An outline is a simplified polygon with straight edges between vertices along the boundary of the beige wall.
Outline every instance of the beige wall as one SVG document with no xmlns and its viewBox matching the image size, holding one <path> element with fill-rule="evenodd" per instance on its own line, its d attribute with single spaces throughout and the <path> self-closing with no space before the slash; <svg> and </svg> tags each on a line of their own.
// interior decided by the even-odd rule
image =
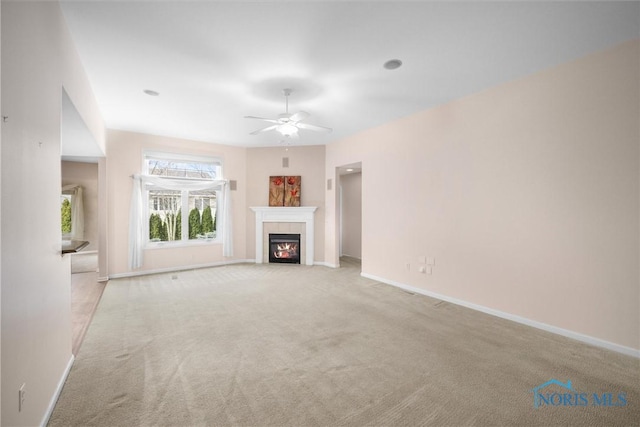
<svg viewBox="0 0 640 427">
<path fill-rule="evenodd" d="M 324 262 L 324 230 L 325 212 L 324 189 L 324 168 L 325 146 L 295 146 L 290 147 L 252 148 L 248 149 L 246 163 L 247 211 L 246 233 L 247 241 L 247 258 L 255 259 L 255 214 L 248 209 L 251 207 L 268 206 L 269 177 L 281 175 L 301 176 L 301 206 L 317 206 L 314 223 L 315 251 L 314 262 Z M 283 167 L 283 157 L 287 157 L 289 161 L 289 167 Z"/>
<path fill-rule="evenodd" d="M 99 134 L 102 123 L 92 94 L 79 62 L 57 3 L 53 2 L 2 2 L 1 28 L 2 34 L 2 114 L 9 117 L 2 125 L 1 194 L 2 273 L 1 345 L 2 405 L 1 424 L 8 426 L 39 426 L 46 417 L 71 361 L 70 278 L 69 256 L 61 257 L 60 211 L 61 176 L 60 133 L 62 90 L 85 101 L 76 104 L 82 116 L 88 118 L 93 133 Z M 26 383 L 26 397 L 24 409 L 18 413 L 18 388 Z"/>
<path fill-rule="evenodd" d="M 230 258 L 222 257 L 222 244 L 184 246 L 179 248 L 164 247 L 144 250 L 144 266 L 134 272 L 184 268 L 192 266 L 204 265 L 235 260 L 242 260 L 246 258 L 246 198 L 245 165 L 246 149 L 195 141 L 113 130 L 107 132 L 107 160 L 106 169 L 108 217 L 107 221 L 108 235 L 108 276 L 132 273 L 128 266 L 128 241 L 129 211 L 132 187 L 131 175 L 141 173 L 144 150 L 148 150 L 182 154 L 199 155 L 223 158 L 223 178 L 238 181 L 237 191 L 232 191 L 232 205 L 234 248 L 234 256 Z"/>
<path fill-rule="evenodd" d="M 327 146 L 326 176 L 335 176 L 335 167 L 361 161 L 363 167 L 362 198 L 363 220 L 363 272 L 372 275 L 567 330 L 632 349 L 640 349 L 639 240 L 639 127 L 640 105 L 639 82 L 640 48 L 638 40 L 541 72 L 359 134 Z M 327 191 L 327 243 L 324 254 L 328 262 L 337 262 L 335 218 L 335 192 Z M 418 273 L 416 266 L 421 256 L 436 258 L 432 275 Z"/>
<path fill-rule="evenodd" d="M 345 255 L 361 259 L 362 200 L 362 173 L 353 173 L 340 176 L 340 185 L 342 193 L 341 201 L 342 203 L 342 211 L 341 218 L 342 224 L 341 229 L 342 255 Z M 380 206 L 379 209 L 384 209 L 384 206 Z"/>
<path fill-rule="evenodd" d="M 107 176 L 106 157 L 101 157 L 98 161 L 98 281 L 104 282 L 108 280 L 109 269 L 108 254 L 108 242 L 109 230 L 108 225 L 109 217 L 108 213 L 107 186 Z"/>
<path fill-rule="evenodd" d="M 62 186 L 73 184 L 80 185 L 83 189 L 84 221 L 84 240 L 89 241 L 89 245 L 83 251 L 98 251 L 98 163 L 90 163 L 67 161 L 63 161 L 61 165 Z"/>
<path fill-rule="evenodd" d="M 1 299 L 2 280 L 1 259 L 0 262 L 0 335 L 2 330 L 2 297 Z M 1 173 L 2 169 L 1 165 L 2 163 L 1 158 L 2 136 L 2 132 L 0 132 L 0 187 L 1 189 L 2 175 Z M 0 384 L 2 384 L 1 353 L 2 355 L 2 341 L 0 338 Z M 0 426 L 2 421 L 2 387 L 0 387 Z M 1 38 L 2 28 L 1 21 L 2 23 L 1 12 L 2 6 L 0 1 L 0 47 L 1 45 Z M 1 211 L 2 201 L 0 196 L 0 224 L 2 224 L 2 215 Z M 1 48 L 0 51 L 0 81 L 2 80 L 1 65 Z M 2 227 L 0 227 L 0 249 L 1 247 L 1 231 Z M 1 83 L 0 86 L 0 100 L 2 99 L 1 96 Z M 2 126 L 2 122 L 0 120 L 0 127 Z M 0 103 L 0 111 L 1 109 L 1 101 Z"/>
</svg>

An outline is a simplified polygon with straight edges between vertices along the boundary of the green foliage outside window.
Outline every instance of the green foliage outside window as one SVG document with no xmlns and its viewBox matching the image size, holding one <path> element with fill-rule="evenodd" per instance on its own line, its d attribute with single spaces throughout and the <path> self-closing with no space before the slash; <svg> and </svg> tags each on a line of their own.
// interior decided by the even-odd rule
<svg viewBox="0 0 640 427">
<path fill-rule="evenodd" d="M 160 214 L 151 214 L 149 220 L 149 237 L 151 241 L 164 241 L 181 240 L 181 210 L 176 214 L 167 214 L 165 220 L 163 220 Z"/>
<path fill-rule="evenodd" d="M 181 228 L 182 224 L 181 210 L 179 210 L 176 216 L 176 224 L 175 229 L 174 240 L 181 240 L 182 236 Z"/>
<path fill-rule="evenodd" d="M 61 231 L 66 234 L 71 233 L 72 225 L 71 204 L 68 198 L 64 198 L 61 204 Z"/>
<path fill-rule="evenodd" d="M 155 241 L 162 241 L 162 224 L 163 222 L 159 214 L 151 214 L 149 221 L 149 234 L 150 240 Z"/>
<path fill-rule="evenodd" d="M 211 206 L 206 206 L 208 207 L 205 207 L 202 213 L 202 233 L 209 233 L 214 231 L 214 220 L 212 216 Z"/>
<path fill-rule="evenodd" d="M 202 225 L 200 215 L 200 213 L 197 208 L 193 208 L 190 212 L 188 217 L 189 223 L 189 239 L 196 239 L 198 235 L 202 233 Z"/>
<path fill-rule="evenodd" d="M 168 241 L 168 232 L 167 223 L 166 221 L 162 221 L 161 223 L 160 230 L 160 237 L 161 241 Z"/>
</svg>

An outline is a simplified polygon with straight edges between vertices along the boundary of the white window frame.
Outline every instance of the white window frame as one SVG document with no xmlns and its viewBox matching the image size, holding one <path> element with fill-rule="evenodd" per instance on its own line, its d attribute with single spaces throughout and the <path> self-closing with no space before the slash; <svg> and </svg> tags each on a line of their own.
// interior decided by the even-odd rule
<svg viewBox="0 0 640 427">
<path fill-rule="evenodd" d="M 177 247 L 207 245 L 218 244 L 222 244 L 220 225 L 224 227 L 219 216 L 218 202 L 222 199 L 222 191 L 215 191 L 216 203 L 216 211 L 215 215 L 216 227 L 217 225 L 215 238 L 197 239 L 188 239 L 189 229 L 189 190 L 181 190 L 181 238 L 180 240 L 152 242 L 149 237 L 150 232 L 149 227 L 149 219 L 150 215 L 149 202 L 149 193 L 153 188 L 153 184 L 143 186 L 143 195 L 145 202 L 143 205 L 145 222 L 144 223 L 145 249 L 150 249 L 166 247 L 173 248 Z M 164 152 L 146 150 L 143 152 L 142 167 L 143 174 L 148 175 L 147 162 L 149 158 L 161 160 L 170 160 L 188 162 L 209 163 L 218 165 L 218 170 L 219 176 L 214 177 L 217 181 L 223 179 L 223 163 L 222 158 L 209 156 Z M 171 179 L 183 179 L 191 181 L 199 179 L 193 178 L 171 177 Z"/>
</svg>

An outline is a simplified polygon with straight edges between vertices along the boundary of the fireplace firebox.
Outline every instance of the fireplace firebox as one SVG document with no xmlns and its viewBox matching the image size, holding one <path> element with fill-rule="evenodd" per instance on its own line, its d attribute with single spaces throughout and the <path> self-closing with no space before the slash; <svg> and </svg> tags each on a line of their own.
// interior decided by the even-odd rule
<svg viewBox="0 0 640 427">
<path fill-rule="evenodd" d="M 269 263 L 283 263 L 300 264 L 300 234 L 269 234 Z"/>
</svg>

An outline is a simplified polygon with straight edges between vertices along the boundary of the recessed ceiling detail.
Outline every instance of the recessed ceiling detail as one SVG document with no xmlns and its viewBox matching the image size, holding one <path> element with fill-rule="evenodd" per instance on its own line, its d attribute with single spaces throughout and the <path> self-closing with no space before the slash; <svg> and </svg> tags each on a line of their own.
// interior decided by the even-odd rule
<svg viewBox="0 0 640 427">
<path fill-rule="evenodd" d="M 383 67 L 389 70 L 394 70 L 402 66 L 402 61 L 398 59 L 392 59 L 384 63 Z"/>
</svg>

